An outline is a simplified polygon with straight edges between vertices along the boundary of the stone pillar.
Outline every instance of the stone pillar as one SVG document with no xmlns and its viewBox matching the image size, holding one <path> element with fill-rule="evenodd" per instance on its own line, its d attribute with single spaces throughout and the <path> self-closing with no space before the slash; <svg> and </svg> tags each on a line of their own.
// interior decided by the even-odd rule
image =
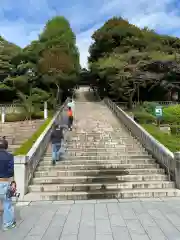
<svg viewBox="0 0 180 240">
<path fill-rule="evenodd" d="M 175 180 L 176 188 L 180 189 L 180 152 L 175 152 L 174 154 L 174 158 L 175 172 Z"/>
<path fill-rule="evenodd" d="M 47 119 L 48 117 L 48 111 L 47 106 L 47 102 L 44 102 L 44 119 Z"/>
<path fill-rule="evenodd" d="M 17 184 L 17 192 L 21 193 L 20 194 L 20 199 L 22 199 L 27 192 L 28 191 L 28 187 L 26 169 L 27 157 L 23 155 L 19 155 L 14 157 L 14 178 Z"/>
<path fill-rule="evenodd" d="M 1 116 L 1 122 L 4 123 L 5 123 L 5 107 L 2 107 Z"/>
</svg>

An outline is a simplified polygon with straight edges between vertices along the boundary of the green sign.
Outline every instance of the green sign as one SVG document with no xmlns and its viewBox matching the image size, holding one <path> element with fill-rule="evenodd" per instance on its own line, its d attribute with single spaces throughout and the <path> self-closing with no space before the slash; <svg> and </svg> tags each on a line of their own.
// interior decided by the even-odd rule
<svg viewBox="0 0 180 240">
<path fill-rule="evenodd" d="M 162 117 L 163 113 L 162 106 L 156 106 L 155 109 L 155 116 L 158 117 Z"/>
</svg>

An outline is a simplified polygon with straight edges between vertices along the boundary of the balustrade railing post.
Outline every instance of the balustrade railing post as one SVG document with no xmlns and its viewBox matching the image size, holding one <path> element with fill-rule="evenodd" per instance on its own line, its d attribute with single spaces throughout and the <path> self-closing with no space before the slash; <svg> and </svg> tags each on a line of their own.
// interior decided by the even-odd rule
<svg viewBox="0 0 180 240">
<path fill-rule="evenodd" d="M 174 159 L 175 163 L 174 161 L 175 169 L 175 180 L 176 188 L 180 189 L 180 152 L 175 152 L 174 155 Z"/>
<path fill-rule="evenodd" d="M 47 102 L 44 102 L 44 119 L 47 119 L 48 117 L 48 111 L 47 106 Z"/>
<path fill-rule="evenodd" d="M 20 198 L 24 198 L 22 197 L 27 193 L 28 189 L 27 174 L 26 164 L 27 160 L 27 156 L 24 155 L 14 156 L 14 178 L 17 184 L 17 189 L 20 194 Z"/>
<path fill-rule="evenodd" d="M 1 114 L 1 122 L 4 123 L 5 123 L 5 107 L 2 107 Z"/>
</svg>

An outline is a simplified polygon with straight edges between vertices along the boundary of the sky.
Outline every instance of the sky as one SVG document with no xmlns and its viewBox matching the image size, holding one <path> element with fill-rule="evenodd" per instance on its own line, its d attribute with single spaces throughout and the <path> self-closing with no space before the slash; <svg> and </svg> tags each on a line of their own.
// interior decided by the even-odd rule
<svg viewBox="0 0 180 240">
<path fill-rule="evenodd" d="M 94 31 L 100 27 L 110 18 L 114 16 L 120 16 L 128 20 L 132 23 L 140 27 L 146 26 L 160 33 L 180 37 L 180 0 L 121 0 L 0 0 L 0 35 L 6 39 L 22 47 L 24 47 L 32 41 L 37 39 L 46 22 L 54 16 L 60 15 L 66 17 L 69 21 L 73 30 L 76 35 L 77 45 L 80 52 L 80 60 L 82 67 L 87 67 L 87 59 L 89 46 L 92 42 L 91 37 Z"/>
</svg>

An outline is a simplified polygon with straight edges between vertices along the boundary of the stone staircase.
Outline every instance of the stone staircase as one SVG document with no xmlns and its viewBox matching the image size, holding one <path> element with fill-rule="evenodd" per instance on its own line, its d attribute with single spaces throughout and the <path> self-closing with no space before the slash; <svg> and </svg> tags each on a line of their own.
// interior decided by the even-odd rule
<svg viewBox="0 0 180 240">
<path fill-rule="evenodd" d="M 6 136 L 6 139 L 8 140 L 9 148 L 8 146 L 8 151 L 12 152 L 19 147 L 20 147 L 23 142 L 32 136 L 32 135 L 40 126 L 44 121 L 45 120 L 34 120 L 32 121 L 27 121 L 11 122 L 5 123 L 0 125 L 0 136 Z"/>
<path fill-rule="evenodd" d="M 25 196 L 24 200 L 71 200 L 114 198 L 136 198 L 153 197 L 180 196 L 180 191 L 175 188 L 174 182 L 168 181 L 168 177 L 165 172 L 146 151 L 137 140 L 133 138 L 130 134 L 111 112 L 103 103 L 91 101 L 90 94 L 84 93 L 81 88 L 76 104 L 76 117 L 75 126 L 72 132 L 69 132 L 68 141 L 68 145 L 66 153 L 63 159 L 58 162 L 56 166 L 51 166 L 51 147 L 49 146 L 43 158 L 40 162 L 35 173 L 31 184 L 29 187 L 29 193 Z"/>
</svg>

